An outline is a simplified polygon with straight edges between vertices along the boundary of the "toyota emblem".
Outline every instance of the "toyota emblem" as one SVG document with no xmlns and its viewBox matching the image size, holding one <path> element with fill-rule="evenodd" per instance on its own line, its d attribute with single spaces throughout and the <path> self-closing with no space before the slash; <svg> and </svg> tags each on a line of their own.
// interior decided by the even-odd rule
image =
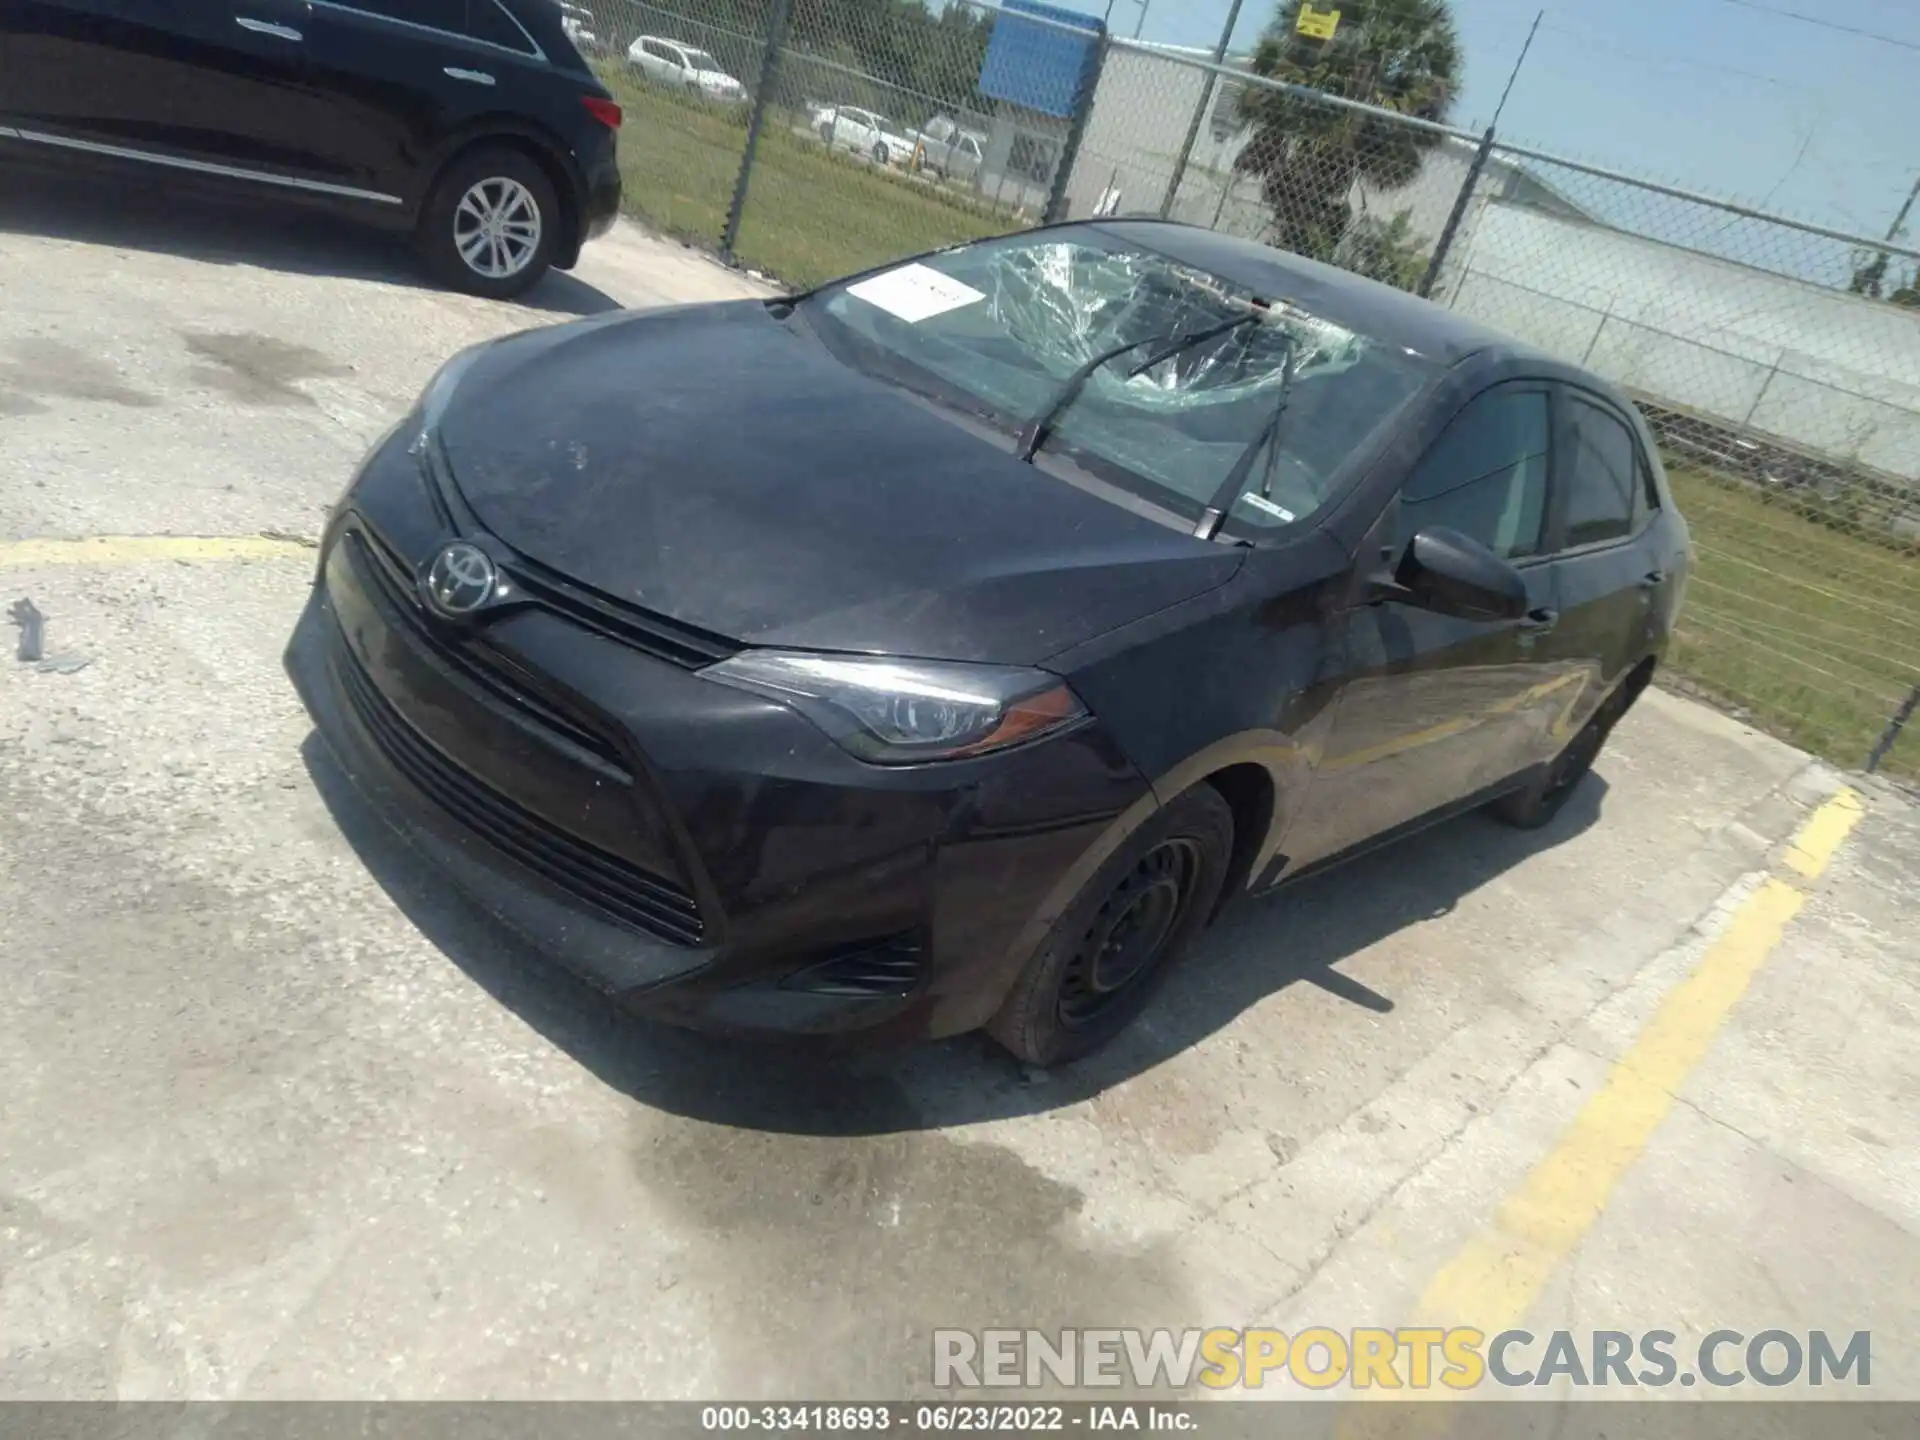
<svg viewBox="0 0 1920 1440">
<path fill-rule="evenodd" d="M 431 563 L 424 581 L 425 598 L 434 609 L 449 617 L 464 617 L 478 610 L 493 597 L 498 579 L 495 565 L 487 554 L 476 546 L 465 542 L 454 542 L 442 548 Z"/>
</svg>

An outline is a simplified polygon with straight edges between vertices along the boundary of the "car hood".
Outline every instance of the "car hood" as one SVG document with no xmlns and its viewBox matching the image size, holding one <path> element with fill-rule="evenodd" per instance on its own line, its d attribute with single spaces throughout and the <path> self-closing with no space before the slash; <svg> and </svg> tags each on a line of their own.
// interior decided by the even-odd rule
<svg viewBox="0 0 1920 1440">
<path fill-rule="evenodd" d="M 747 644 L 1028 664 L 1225 583 L 1245 552 L 1192 538 L 1016 460 L 1007 449 L 952 422 L 927 403 L 842 364 L 796 322 L 779 322 L 758 301 L 609 316 L 506 338 L 478 352 L 441 415 L 439 437 L 454 481 L 482 524 L 514 549 L 610 597 Z"/>
</svg>

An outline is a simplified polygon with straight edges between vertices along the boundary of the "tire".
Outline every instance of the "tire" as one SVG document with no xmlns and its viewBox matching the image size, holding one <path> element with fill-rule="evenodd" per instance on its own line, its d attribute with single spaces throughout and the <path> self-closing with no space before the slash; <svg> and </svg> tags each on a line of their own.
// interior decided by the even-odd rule
<svg viewBox="0 0 1920 1440">
<path fill-rule="evenodd" d="M 430 272 L 448 288 L 493 299 L 509 299 L 526 291 L 549 270 L 563 220 L 553 186 L 542 168 L 523 151 L 488 145 L 459 155 L 440 176 L 421 215 L 416 240 Z M 500 215 L 504 227 L 490 239 L 472 240 L 490 213 Z M 475 255 L 471 262 L 462 245 Z"/>
<path fill-rule="evenodd" d="M 882 142 L 876 142 L 871 152 L 871 157 L 876 164 L 885 167 L 889 162 L 889 153 L 886 145 Z"/>
<path fill-rule="evenodd" d="M 1111 856 L 1074 900 L 1025 967 L 986 1031 L 1020 1060 L 1043 1068 L 1082 1058 L 1111 1041 L 1139 1014 L 1215 910 L 1232 851 L 1234 826 L 1231 809 L 1217 791 L 1204 783 L 1177 798 L 1137 831 Z M 1103 962 L 1116 972 L 1102 977 Z"/>
<path fill-rule="evenodd" d="M 1514 829 L 1531 830 L 1546 826 L 1559 814 L 1591 769 L 1612 730 L 1651 680 L 1651 669 L 1637 669 L 1602 705 L 1540 776 L 1521 789 L 1489 803 L 1488 812 Z"/>
<path fill-rule="evenodd" d="M 834 127 L 829 123 L 822 123 L 819 128 L 819 135 L 823 142 L 830 149 L 832 148 Z"/>
</svg>

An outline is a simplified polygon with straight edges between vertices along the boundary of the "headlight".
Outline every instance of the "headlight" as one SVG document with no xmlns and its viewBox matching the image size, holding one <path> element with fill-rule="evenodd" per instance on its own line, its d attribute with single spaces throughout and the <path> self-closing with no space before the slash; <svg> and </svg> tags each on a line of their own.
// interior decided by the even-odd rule
<svg viewBox="0 0 1920 1440">
<path fill-rule="evenodd" d="M 975 756 L 1033 740 L 1083 721 L 1086 709 L 1057 677 L 1035 670 L 945 662 L 827 655 L 750 649 L 702 671 L 706 677 L 783 700 L 802 712 L 852 755 L 877 764 L 903 764 Z"/>
</svg>

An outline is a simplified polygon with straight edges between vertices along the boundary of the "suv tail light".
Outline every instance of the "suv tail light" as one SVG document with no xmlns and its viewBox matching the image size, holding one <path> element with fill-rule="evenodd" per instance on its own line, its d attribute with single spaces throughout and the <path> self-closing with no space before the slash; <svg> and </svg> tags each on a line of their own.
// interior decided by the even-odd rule
<svg viewBox="0 0 1920 1440">
<path fill-rule="evenodd" d="M 583 106 L 598 120 L 610 129 L 617 130 L 621 127 L 623 116 L 621 107 L 613 100 L 591 95 L 582 96 Z"/>
</svg>

